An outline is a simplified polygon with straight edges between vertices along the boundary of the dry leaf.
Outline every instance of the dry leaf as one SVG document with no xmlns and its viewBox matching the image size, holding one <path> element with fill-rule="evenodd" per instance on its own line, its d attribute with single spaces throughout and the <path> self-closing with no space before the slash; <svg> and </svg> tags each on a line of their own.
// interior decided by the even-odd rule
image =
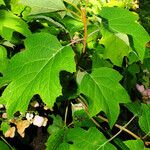
<svg viewBox="0 0 150 150">
<path fill-rule="evenodd" d="M 8 129 L 4 135 L 6 137 L 14 138 L 13 137 L 15 136 L 15 132 L 16 128 L 14 127 L 12 127 Z"/>
<path fill-rule="evenodd" d="M 25 129 L 29 127 L 31 123 L 27 120 L 23 120 L 19 121 L 16 123 L 17 131 L 20 135 L 22 137 L 26 136 L 25 135 Z"/>
</svg>

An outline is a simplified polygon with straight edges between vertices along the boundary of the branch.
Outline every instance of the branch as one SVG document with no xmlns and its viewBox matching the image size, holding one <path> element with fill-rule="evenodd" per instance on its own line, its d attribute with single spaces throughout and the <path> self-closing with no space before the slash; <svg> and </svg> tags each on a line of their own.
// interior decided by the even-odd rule
<svg viewBox="0 0 150 150">
<path fill-rule="evenodd" d="M 139 139 L 141 138 L 129 130 L 125 128 L 127 127 L 126 126 L 122 126 L 117 124 L 113 125 L 121 130 L 118 132 L 122 131 L 120 132 L 124 131 L 131 135 L 132 136 L 137 139 Z M 109 121 L 105 118 L 99 115 L 98 114 L 98 118 L 99 118 L 104 121 L 107 122 Z M 120 134 L 120 133 L 119 132 L 119 134 Z"/>
<path fill-rule="evenodd" d="M 135 138 L 136 139 L 141 139 L 141 138 L 129 130 L 125 128 L 129 125 L 128 124 L 137 116 L 134 116 L 134 118 L 128 122 L 125 126 L 122 126 L 117 124 L 113 125 L 121 130 L 117 133 L 117 134 L 113 139 L 117 136 L 123 131 L 129 134 Z M 78 101 L 84 105 L 86 113 L 87 112 L 88 114 L 87 109 L 88 111 L 87 105 L 80 99 L 84 99 L 81 97 L 76 99 L 78 100 Z M 98 114 L 98 118 L 108 123 L 108 119 L 105 118 L 99 115 Z M 91 119 L 98 127 L 99 127 L 101 126 L 96 124 L 99 124 L 97 122 L 95 123 L 95 119 L 94 122 L 93 119 Z"/>
<path fill-rule="evenodd" d="M 123 130 L 125 128 L 134 120 L 136 116 L 134 115 L 128 122 L 128 123 L 123 126 L 121 126 L 120 131 L 113 136 L 108 140 L 105 142 L 98 148 L 95 150 L 98 150 L 103 147 L 103 146 L 111 141 L 119 135 Z"/>
</svg>

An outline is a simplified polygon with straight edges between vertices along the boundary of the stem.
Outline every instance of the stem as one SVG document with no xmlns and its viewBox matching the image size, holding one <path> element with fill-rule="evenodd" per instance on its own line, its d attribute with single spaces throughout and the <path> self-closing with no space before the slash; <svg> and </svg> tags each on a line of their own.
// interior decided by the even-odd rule
<svg viewBox="0 0 150 150">
<path fill-rule="evenodd" d="M 69 46 L 82 41 L 84 40 L 84 38 L 80 38 L 80 39 L 73 41 L 66 45 L 67 46 Z M 99 29 L 96 30 L 90 33 L 87 37 L 88 38 L 92 36 L 94 34 L 100 31 Z"/>
<path fill-rule="evenodd" d="M 80 16 L 78 14 L 71 10 L 70 9 L 66 9 L 66 11 L 71 13 L 77 17 L 80 18 Z"/>
<path fill-rule="evenodd" d="M 65 125 L 67 123 L 67 119 L 68 109 L 68 105 L 66 108 L 65 115 L 65 120 L 64 118 Z"/>
<path fill-rule="evenodd" d="M 86 9 L 87 8 L 83 7 L 81 9 L 82 14 L 81 12 L 82 16 L 82 20 L 84 25 L 84 34 L 83 47 L 83 53 L 87 52 L 86 51 L 86 47 L 87 37 L 87 24 L 86 13 Z"/>
<path fill-rule="evenodd" d="M 128 122 L 128 123 L 123 126 L 121 126 L 120 131 L 110 138 L 110 139 L 105 142 L 98 148 L 95 150 L 99 150 L 101 148 L 106 144 L 111 141 L 119 135 L 123 130 L 125 128 L 134 120 L 136 116 L 134 115 Z"/>
<path fill-rule="evenodd" d="M 119 133 L 117 133 L 117 135 L 115 137 L 121 133 L 123 131 L 129 134 L 135 138 L 136 139 L 141 139 L 141 138 L 129 130 L 125 128 L 129 125 L 128 124 L 137 116 L 135 115 L 132 120 L 130 120 L 130 122 L 129 122 L 124 126 L 123 126 L 116 124 L 114 126 L 120 129 Z M 84 98 L 80 96 L 80 98 L 76 99 L 83 104 L 85 108 L 86 113 L 88 114 L 87 109 L 88 111 L 88 109 L 87 105 L 83 102 L 84 100 Z M 98 114 L 98 118 L 108 123 L 108 119 L 105 118 L 99 115 Z M 96 124 L 98 127 L 100 126 Z"/>
<path fill-rule="evenodd" d="M 1 136 L 0 137 L 8 146 L 9 146 L 11 150 L 13 150 L 12 146 L 5 140 L 6 139 Z"/>
<path fill-rule="evenodd" d="M 149 131 L 145 136 L 142 137 L 142 140 L 146 139 L 146 138 L 150 133 Z"/>
<path fill-rule="evenodd" d="M 141 138 L 129 130 L 127 129 L 123 126 L 117 124 L 113 125 L 121 130 L 126 132 L 132 136 L 137 139 L 139 139 Z M 104 121 L 107 122 L 109 121 L 105 118 L 99 115 L 98 114 L 98 118 L 99 118 Z"/>
</svg>

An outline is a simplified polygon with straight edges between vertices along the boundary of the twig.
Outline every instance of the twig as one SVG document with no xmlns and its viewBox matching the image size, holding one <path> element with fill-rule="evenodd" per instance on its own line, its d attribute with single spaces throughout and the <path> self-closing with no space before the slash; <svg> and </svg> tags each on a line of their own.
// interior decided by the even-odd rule
<svg viewBox="0 0 150 150">
<path fill-rule="evenodd" d="M 146 139 L 146 138 L 150 133 L 149 131 L 147 134 L 142 137 L 142 140 Z"/>
<path fill-rule="evenodd" d="M 67 9 L 65 10 L 71 13 L 77 17 L 80 18 L 80 16 L 76 13 L 69 9 Z"/>
<path fill-rule="evenodd" d="M 66 108 L 65 115 L 65 120 L 64 118 L 65 125 L 67 123 L 67 119 L 68 109 L 68 105 Z"/>
<path fill-rule="evenodd" d="M 8 146 L 9 146 L 11 150 L 13 150 L 12 146 L 5 140 L 6 139 L 1 136 L 0 137 Z"/>
<path fill-rule="evenodd" d="M 87 52 L 86 51 L 86 47 L 87 37 L 87 23 L 86 12 L 86 8 L 85 7 L 81 7 L 82 20 L 84 25 L 84 34 L 83 47 L 83 53 Z"/>
<path fill-rule="evenodd" d="M 134 115 L 129 121 L 128 123 L 123 126 L 117 124 L 113 125 L 121 130 L 118 132 L 108 140 L 102 145 L 96 150 L 98 150 L 107 143 L 111 141 L 116 137 L 123 131 L 131 135 L 132 136 L 136 139 L 141 139 L 141 138 L 129 130 L 125 128 L 133 121 L 134 118 L 135 120 L 136 115 Z M 83 99 L 83 97 L 79 97 L 81 98 L 77 98 L 78 101 L 83 104 L 85 108 L 85 111 L 88 115 L 88 110 L 87 112 L 88 108 L 87 105 L 80 99 Z M 97 127 L 101 128 L 101 127 L 94 118 L 91 118 L 91 119 L 95 124 Z M 108 120 L 105 118 L 99 115 L 98 114 L 98 118 L 108 123 Z"/>
<path fill-rule="evenodd" d="M 96 149 L 97 150 L 98 150 L 103 147 L 103 146 L 111 141 L 119 135 L 123 130 L 125 128 L 134 120 L 136 116 L 133 116 L 129 121 L 128 123 L 121 127 L 120 131 L 113 136 L 108 140 L 101 145 L 99 145 L 101 146 Z"/>
<path fill-rule="evenodd" d="M 113 125 L 121 130 L 126 132 L 132 136 L 137 139 L 139 139 L 141 138 L 129 130 L 127 129 L 123 126 L 117 124 Z M 99 118 L 104 121 L 107 122 L 109 121 L 105 118 L 99 115 L 98 114 L 98 118 Z"/>
</svg>

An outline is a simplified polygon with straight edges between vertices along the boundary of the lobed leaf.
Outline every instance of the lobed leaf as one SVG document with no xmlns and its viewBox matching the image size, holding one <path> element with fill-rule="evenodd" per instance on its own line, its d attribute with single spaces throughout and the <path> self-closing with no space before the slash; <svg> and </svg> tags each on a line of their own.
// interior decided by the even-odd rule
<svg viewBox="0 0 150 150">
<path fill-rule="evenodd" d="M 94 127 L 91 128 L 87 131 L 81 128 L 75 128 L 69 129 L 67 133 L 65 138 L 66 142 L 65 142 L 60 145 L 58 149 L 61 150 L 65 149 L 72 150 L 88 150 L 86 149 L 93 150 L 117 150 L 113 145 L 108 142 L 104 135 L 100 132 Z M 73 144 L 68 144 L 68 143 L 72 143 Z"/>
<path fill-rule="evenodd" d="M 55 36 L 45 33 L 38 33 L 30 36 L 25 40 L 25 44 L 26 50 L 22 52 L 17 54 L 11 59 L 10 63 L 4 73 L 2 78 L 0 80 L 0 85 L 4 85 L 5 83 L 9 83 L 2 95 L 1 100 L 5 101 L 8 115 L 10 117 L 17 111 L 25 112 L 27 108 L 30 101 L 34 94 L 39 94 L 44 102 L 45 102 L 47 106 L 52 107 L 56 99 L 61 93 L 62 89 L 59 80 L 59 75 L 60 71 L 65 70 L 69 72 L 74 72 L 75 70 L 74 54 L 72 49 L 68 46 L 64 47 L 63 48 Z"/>
<path fill-rule="evenodd" d="M 28 28 L 28 26 L 23 20 L 16 16 L 12 13 L 5 10 L 0 10 L 0 35 L 4 38 L 8 40 L 10 40 L 12 36 L 12 34 L 15 30 L 16 31 L 22 34 L 27 37 L 27 36 L 31 35 L 31 31 Z"/>
<path fill-rule="evenodd" d="M 144 150 L 144 144 L 142 140 L 127 140 L 129 141 L 124 141 L 124 142 L 127 146 L 128 148 L 129 146 L 130 150 Z"/>
<path fill-rule="evenodd" d="M 119 114 L 119 103 L 126 103 L 130 101 L 130 99 L 126 91 L 119 83 L 122 77 L 118 72 L 110 68 L 104 67 L 100 67 L 102 68 L 97 68 L 93 70 L 91 74 L 85 72 L 83 73 L 78 73 L 77 78 L 80 90 L 80 93 L 82 93 L 89 98 L 88 101 L 89 108 L 89 112 L 90 116 L 93 116 L 97 114 L 101 111 L 104 111 L 108 117 L 110 126 L 112 127 L 115 122 L 116 121 Z"/>
<path fill-rule="evenodd" d="M 20 0 L 20 3 L 30 7 L 31 9 L 31 14 L 33 15 L 43 13 L 54 12 L 59 11 L 63 11 L 65 10 L 65 6 L 62 1 L 63 0 L 55 0 L 57 1 L 51 0 Z"/>
<path fill-rule="evenodd" d="M 124 56 L 128 56 L 129 52 L 130 54 L 131 49 L 129 43 L 129 41 L 127 35 L 119 33 L 116 34 L 108 31 L 107 29 L 103 28 L 102 29 L 102 36 L 103 34 L 101 41 L 99 42 L 105 46 L 104 57 L 106 59 L 110 59 L 113 63 L 114 65 L 121 66 L 123 61 Z"/>
<path fill-rule="evenodd" d="M 148 135 L 150 135 L 150 122 L 149 118 L 150 114 L 150 110 L 149 105 L 143 104 L 142 105 L 142 114 L 140 118 L 139 119 L 139 124 L 141 129 Z"/>
<path fill-rule="evenodd" d="M 103 23 L 104 23 L 106 28 L 112 32 L 117 33 L 123 33 L 132 36 L 132 42 L 130 43 L 131 45 L 133 41 L 133 45 L 132 46 L 136 51 L 138 55 L 140 60 L 142 60 L 144 59 L 146 43 L 149 42 L 150 38 L 148 34 L 142 26 L 137 22 L 138 18 L 137 15 L 134 14 L 127 10 L 122 8 L 112 7 L 106 7 L 104 8 L 103 8 L 100 14 L 103 19 Z"/>
<path fill-rule="evenodd" d="M 0 5 L 5 5 L 4 1 L 2 0 L 0 0 Z"/>
</svg>

